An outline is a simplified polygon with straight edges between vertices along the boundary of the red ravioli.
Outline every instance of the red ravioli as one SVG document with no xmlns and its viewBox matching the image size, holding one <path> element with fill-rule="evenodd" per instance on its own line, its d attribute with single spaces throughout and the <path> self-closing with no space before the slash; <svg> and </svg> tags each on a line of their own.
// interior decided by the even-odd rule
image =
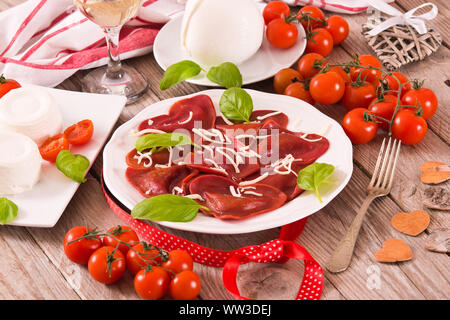
<svg viewBox="0 0 450 320">
<path fill-rule="evenodd" d="M 137 169 L 144 169 L 149 168 L 150 160 L 147 158 L 139 155 L 136 149 L 134 149 L 128 153 L 126 157 L 126 162 L 129 167 Z M 168 164 L 170 154 L 168 150 L 166 149 L 162 151 L 149 156 L 152 160 L 151 166 L 154 166 L 156 164 L 161 164 L 165 165 Z"/>
<path fill-rule="evenodd" d="M 155 168 L 143 169 L 127 168 L 126 172 L 126 176 L 129 182 L 145 197 L 150 197 L 158 195 L 172 193 L 173 187 L 178 187 L 183 188 L 185 183 L 194 176 L 198 174 L 198 171 L 192 170 L 186 166 L 180 166 L 176 165 L 166 168 Z"/>
<path fill-rule="evenodd" d="M 270 120 L 275 122 L 281 127 L 285 128 L 289 122 L 287 115 L 283 113 L 276 114 L 263 119 L 259 123 L 254 121 L 259 121 L 258 117 L 264 116 L 268 114 L 277 112 L 273 110 L 254 110 L 251 115 L 250 119 L 251 123 L 240 123 L 232 125 L 227 125 L 221 116 L 216 119 L 216 128 L 217 128 L 223 131 L 230 130 L 237 130 L 239 129 L 243 131 L 252 130 L 257 130 L 261 128 L 266 122 Z"/>
<path fill-rule="evenodd" d="M 247 189 L 241 191 L 241 197 L 237 197 L 232 195 L 230 188 L 238 189 L 238 185 L 230 179 L 221 176 L 213 175 L 205 175 L 193 179 L 190 185 L 190 190 L 191 194 L 198 194 L 206 201 L 202 203 L 212 211 L 205 211 L 206 214 L 211 214 L 220 219 L 242 219 L 266 212 L 274 210 L 282 206 L 285 202 L 287 198 L 285 194 L 279 190 L 271 186 L 262 184 L 257 184 L 250 186 L 246 186 Z M 261 195 L 246 194 L 245 191 L 250 191 Z"/>
<path fill-rule="evenodd" d="M 206 95 L 196 95 L 196 96 L 178 101 L 172 105 L 167 115 L 161 115 L 144 121 L 139 125 L 138 130 L 151 129 L 161 130 L 167 132 L 172 132 L 178 129 L 182 129 L 191 130 L 194 126 L 194 122 L 201 122 L 201 128 L 208 129 L 214 127 L 216 116 L 214 105 L 210 97 Z"/>
</svg>

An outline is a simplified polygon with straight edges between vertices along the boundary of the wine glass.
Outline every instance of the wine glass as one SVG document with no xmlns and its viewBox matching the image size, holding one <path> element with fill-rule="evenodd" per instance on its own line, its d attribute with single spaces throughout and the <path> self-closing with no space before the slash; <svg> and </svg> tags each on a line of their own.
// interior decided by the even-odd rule
<svg viewBox="0 0 450 320">
<path fill-rule="evenodd" d="M 74 0 L 75 5 L 87 18 L 101 27 L 105 34 L 108 49 L 109 59 L 108 65 L 97 69 L 88 73 L 83 79 L 83 91 L 94 93 L 123 95 L 127 97 L 127 104 L 134 102 L 142 96 L 148 89 L 148 80 L 134 68 L 122 65 L 120 61 L 119 52 L 119 34 L 123 25 L 132 18 L 136 16 L 141 4 L 141 0 Z"/>
</svg>

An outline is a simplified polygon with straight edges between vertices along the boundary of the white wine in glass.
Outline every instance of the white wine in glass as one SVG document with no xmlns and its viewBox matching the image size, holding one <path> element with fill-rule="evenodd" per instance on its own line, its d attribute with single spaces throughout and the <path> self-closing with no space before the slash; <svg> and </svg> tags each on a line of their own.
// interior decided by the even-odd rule
<svg viewBox="0 0 450 320">
<path fill-rule="evenodd" d="M 107 94 L 117 94 L 127 96 L 127 103 L 133 102 L 140 98 L 148 89 L 148 80 L 140 73 L 132 67 L 122 66 L 119 55 L 119 34 L 123 25 L 131 19 L 136 16 L 141 4 L 141 0 L 74 0 L 75 5 L 85 16 L 104 30 L 109 54 L 109 61 L 107 67 L 102 67 L 88 73 L 83 79 L 83 90 L 89 92 Z"/>
</svg>

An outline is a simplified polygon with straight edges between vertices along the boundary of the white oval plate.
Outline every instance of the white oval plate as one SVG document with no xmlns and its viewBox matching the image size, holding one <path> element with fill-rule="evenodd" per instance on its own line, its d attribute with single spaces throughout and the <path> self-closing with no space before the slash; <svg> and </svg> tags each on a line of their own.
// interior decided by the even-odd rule
<svg viewBox="0 0 450 320">
<path fill-rule="evenodd" d="M 333 182 L 327 190 L 321 190 L 322 202 L 321 204 L 314 193 L 307 191 L 278 209 L 242 220 L 222 220 L 199 213 L 193 221 L 185 223 L 163 222 L 156 222 L 162 225 L 176 229 L 196 232 L 218 234 L 234 234 L 254 232 L 281 226 L 298 220 L 308 216 L 320 210 L 336 197 L 349 181 L 353 170 L 352 153 L 352 145 L 339 123 L 325 115 L 309 104 L 301 100 L 287 96 L 266 93 L 248 89 L 247 92 L 251 95 L 255 105 L 254 109 L 270 109 L 284 112 L 289 118 L 288 130 L 290 130 L 322 134 L 330 140 L 330 149 L 316 161 L 329 163 L 335 165 L 335 172 L 332 177 Z M 211 97 L 216 109 L 217 114 L 219 114 L 218 102 L 223 92 L 219 89 L 212 89 L 182 97 L 173 98 L 161 101 L 149 106 L 116 130 L 104 149 L 103 158 L 103 176 L 107 187 L 116 198 L 130 210 L 145 198 L 126 180 L 125 171 L 127 167 L 125 159 L 127 153 L 134 148 L 136 137 L 131 137 L 130 132 L 136 129 L 141 122 L 149 118 L 167 113 L 174 102 L 200 94 L 205 94 Z M 327 130 L 324 134 L 321 130 Z"/>
<path fill-rule="evenodd" d="M 285 49 L 279 49 L 271 45 L 264 34 L 263 42 L 259 50 L 251 57 L 238 66 L 243 77 L 243 84 L 249 84 L 267 79 L 275 75 L 279 70 L 293 65 L 302 55 L 306 47 L 305 32 L 301 24 L 297 24 L 298 28 L 298 37 L 297 41 L 291 48 Z M 167 23 L 159 32 L 156 37 L 153 48 L 155 59 L 162 69 L 165 70 L 171 65 L 186 59 L 193 60 L 183 49 L 180 43 L 180 33 L 183 15 L 179 15 Z M 205 72 L 201 72 L 198 76 L 185 80 L 188 82 L 199 85 L 217 87 L 219 86 L 208 79 Z"/>
</svg>

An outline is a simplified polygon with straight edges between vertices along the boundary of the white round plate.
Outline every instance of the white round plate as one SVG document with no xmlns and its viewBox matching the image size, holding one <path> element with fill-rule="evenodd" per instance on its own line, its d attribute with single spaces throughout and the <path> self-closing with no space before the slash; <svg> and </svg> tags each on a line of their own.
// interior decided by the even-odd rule
<svg viewBox="0 0 450 320">
<path fill-rule="evenodd" d="M 248 84 L 264 80 L 274 76 L 279 70 L 293 65 L 302 55 L 306 47 L 305 32 L 301 24 L 297 24 L 298 28 L 298 38 L 296 43 L 291 47 L 287 49 L 279 49 L 271 45 L 264 34 L 264 40 L 259 50 L 251 57 L 238 66 L 243 77 L 243 85 Z M 180 33 L 183 15 L 179 15 L 167 23 L 159 32 L 155 40 L 153 49 L 155 58 L 160 67 L 165 70 L 171 65 L 186 59 L 193 60 L 180 45 Z M 206 73 L 202 71 L 198 76 L 185 80 L 188 82 L 199 85 L 217 87 L 219 86 L 206 78 Z"/>
<path fill-rule="evenodd" d="M 312 214 L 323 208 L 343 189 L 350 179 L 353 170 L 352 153 L 352 145 L 339 123 L 325 115 L 309 104 L 301 100 L 287 96 L 266 93 L 253 90 L 246 90 L 251 96 L 255 105 L 254 109 L 269 109 L 284 112 L 289 118 L 288 130 L 323 134 L 330 142 L 330 148 L 317 161 L 331 164 L 335 166 L 331 184 L 325 190 L 321 188 L 322 204 L 314 193 L 307 191 L 278 209 L 241 220 L 223 220 L 199 213 L 193 221 L 185 223 L 163 222 L 156 222 L 162 225 L 176 229 L 203 233 L 224 234 L 234 234 L 254 232 L 284 225 L 296 221 Z M 128 152 L 133 149 L 137 138 L 130 136 L 130 132 L 137 129 L 138 125 L 144 120 L 167 113 L 174 102 L 200 94 L 205 94 L 211 97 L 216 109 L 217 114 L 219 114 L 218 102 L 224 90 L 212 89 L 186 96 L 173 98 L 158 102 L 146 108 L 130 120 L 117 129 L 104 149 L 103 158 L 103 174 L 106 185 L 113 195 L 130 210 L 144 198 L 126 179 L 125 172 L 127 167 L 125 159 Z"/>
</svg>

